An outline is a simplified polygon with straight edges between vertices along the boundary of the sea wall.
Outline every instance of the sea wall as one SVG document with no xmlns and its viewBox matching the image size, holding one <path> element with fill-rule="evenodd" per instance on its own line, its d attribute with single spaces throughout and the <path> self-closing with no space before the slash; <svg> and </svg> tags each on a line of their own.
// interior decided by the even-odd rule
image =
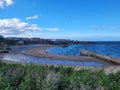
<svg viewBox="0 0 120 90">
<path fill-rule="evenodd" d="M 80 54 L 87 56 L 90 56 L 101 59 L 105 61 L 114 63 L 118 65 L 120 65 L 120 60 L 118 59 L 107 56 L 95 53 L 88 51 L 84 50 L 80 50 Z"/>
</svg>

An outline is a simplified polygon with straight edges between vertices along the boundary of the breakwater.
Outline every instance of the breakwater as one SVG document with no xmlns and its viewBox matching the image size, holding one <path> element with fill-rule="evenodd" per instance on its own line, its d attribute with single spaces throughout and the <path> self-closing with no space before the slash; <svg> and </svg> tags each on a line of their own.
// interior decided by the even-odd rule
<svg viewBox="0 0 120 90">
<path fill-rule="evenodd" d="M 80 50 L 80 54 L 87 56 L 90 56 L 101 59 L 105 61 L 114 63 L 120 65 L 120 60 L 118 59 L 107 56 L 95 53 L 88 51 L 84 50 Z"/>
</svg>

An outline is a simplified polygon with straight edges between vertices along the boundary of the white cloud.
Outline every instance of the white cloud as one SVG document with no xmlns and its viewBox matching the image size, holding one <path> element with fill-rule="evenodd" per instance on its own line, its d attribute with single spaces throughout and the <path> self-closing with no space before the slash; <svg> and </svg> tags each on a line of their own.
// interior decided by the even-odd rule
<svg viewBox="0 0 120 90">
<path fill-rule="evenodd" d="M 11 0 L 5 0 L 6 2 L 7 7 L 8 6 L 13 4 L 13 1 Z"/>
<path fill-rule="evenodd" d="M 58 28 L 45 28 L 45 30 L 52 31 L 58 31 L 60 29 Z"/>
<path fill-rule="evenodd" d="M 12 5 L 13 4 L 13 0 L 0 0 L 0 8 L 4 8 L 6 6 Z"/>
<path fill-rule="evenodd" d="M 35 16 L 27 17 L 26 18 L 27 20 L 34 19 L 38 19 L 39 18 L 38 15 L 33 15 Z"/>
<path fill-rule="evenodd" d="M 42 29 L 39 27 L 37 27 L 39 26 L 35 24 L 31 24 L 24 22 L 23 23 L 20 19 L 14 18 L 10 18 L 12 19 L 0 19 L 0 33 L 1 35 L 14 36 L 29 36 L 35 34 L 37 32 L 39 32 L 39 34 Z"/>
</svg>

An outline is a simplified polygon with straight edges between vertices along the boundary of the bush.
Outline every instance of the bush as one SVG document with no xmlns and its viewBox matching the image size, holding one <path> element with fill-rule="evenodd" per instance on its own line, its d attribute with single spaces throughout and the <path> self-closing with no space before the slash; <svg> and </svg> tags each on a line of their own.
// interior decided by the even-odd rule
<svg viewBox="0 0 120 90">
<path fill-rule="evenodd" d="M 106 75 L 103 70 L 99 71 L 81 70 L 77 71 L 70 67 L 64 67 L 60 66 L 56 67 L 52 66 L 44 66 L 31 64 L 24 66 L 23 66 L 19 64 L 9 64 L 1 62 L 0 63 L 0 90 L 120 90 L 120 72 L 115 73 L 117 74 L 112 74 Z"/>
</svg>

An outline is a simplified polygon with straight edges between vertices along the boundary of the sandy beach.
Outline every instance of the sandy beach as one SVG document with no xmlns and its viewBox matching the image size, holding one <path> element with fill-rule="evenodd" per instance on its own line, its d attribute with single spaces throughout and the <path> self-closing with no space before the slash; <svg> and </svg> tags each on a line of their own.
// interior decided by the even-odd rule
<svg viewBox="0 0 120 90">
<path fill-rule="evenodd" d="M 101 62 L 105 64 L 105 65 L 101 67 L 102 66 L 72 66 L 76 69 L 75 70 L 85 69 L 96 70 L 101 70 L 101 69 L 105 71 L 107 74 L 110 73 L 117 73 L 115 72 L 120 71 L 120 67 L 119 65 L 115 65 L 115 64 L 104 61 L 93 57 L 83 56 L 62 56 L 50 54 L 46 53 L 46 49 L 53 47 L 57 47 L 59 46 L 49 45 L 37 45 L 37 48 L 36 46 L 34 47 L 32 46 L 28 49 L 26 49 L 26 53 L 24 54 L 35 56 L 41 58 L 50 58 L 52 60 L 65 60 L 69 61 L 70 59 L 70 61 L 81 62 L 96 62 L 100 63 L 98 62 L 102 63 Z M 15 48 L 9 53 L 7 54 L 13 54 L 20 53 L 20 50 L 23 50 L 27 47 L 29 46 L 21 46 L 23 47 L 19 46 L 16 46 L 12 48 Z M 3 62 L 10 63 L 16 63 L 14 64 L 18 63 L 24 65 L 28 64 L 28 63 L 15 61 L 5 60 L 3 60 Z M 56 66 L 60 66 L 58 65 L 53 65 Z M 64 67 L 67 67 L 65 64 Z M 38 65 L 40 64 L 35 64 Z M 70 67 L 72 67 L 71 65 Z"/>
<path fill-rule="evenodd" d="M 49 48 L 53 47 L 57 47 L 59 46 L 48 45 L 44 45 L 46 46 L 41 46 L 38 48 L 31 48 L 26 51 L 26 54 L 29 55 L 36 56 L 42 58 L 49 58 L 55 60 L 69 60 L 74 61 L 85 62 L 89 61 L 90 62 L 94 62 L 92 61 L 97 62 L 101 62 L 106 64 L 107 65 L 114 65 L 112 64 L 107 62 L 93 57 L 87 56 L 62 56 L 53 54 L 49 54 L 45 51 Z"/>
</svg>

